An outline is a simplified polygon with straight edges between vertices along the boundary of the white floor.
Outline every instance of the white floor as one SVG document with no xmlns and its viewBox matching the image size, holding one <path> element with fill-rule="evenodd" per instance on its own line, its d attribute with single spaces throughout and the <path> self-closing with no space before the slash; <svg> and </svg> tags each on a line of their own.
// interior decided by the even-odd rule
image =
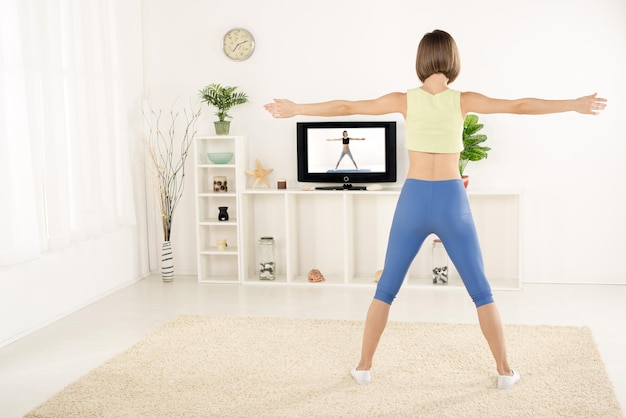
<svg viewBox="0 0 626 418">
<path fill-rule="evenodd" d="M 163 283 L 159 277 L 151 277 L 140 281 L 96 303 L 0 349 L 0 418 L 21 417 L 69 383 L 141 339 L 147 334 L 178 314 L 327 318 L 363 320 L 372 295 L 373 286 L 334 286 L 326 284 L 288 285 L 273 283 L 234 285 L 197 284 L 195 277 L 177 277 L 173 283 Z M 623 411 L 626 411 L 626 364 L 623 360 L 626 353 L 626 286 L 580 285 L 549 285 L 527 284 L 522 291 L 498 291 L 494 292 L 505 323 L 566 325 L 587 326 L 591 328 L 608 371 Z M 404 288 L 394 303 L 390 320 L 403 321 L 476 322 L 475 309 L 462 288 L 435 288 L 427 286 L 419 288 Z"/>
</svg>

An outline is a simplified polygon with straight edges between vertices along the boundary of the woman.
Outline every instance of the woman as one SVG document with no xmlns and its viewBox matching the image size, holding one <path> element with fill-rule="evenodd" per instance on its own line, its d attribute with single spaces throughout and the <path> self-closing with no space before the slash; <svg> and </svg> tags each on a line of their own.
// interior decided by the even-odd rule
<svg viewBox="0 0 626 418">
<path fill-rule="evenodd" d="M 275 118 L 284 118 L 299 115 L 317 116 L 374 115 L 401 113 L 406 121 L 406 144 L 409 156 L 409 171 L 398 200 L 390 233 L 383 273 L 378 282 L 375 294 L 367 314 L 359 363 L 350 373 L 358 384 L 367 384 L 371 382 L 370 371 L 375 351 L 388 320 L 390 305 L 398 292 L 410 265 L 427 236 L 433 232 L 441 239 L 476 307 L 481 330 L 493 355 L 498 373 L 496 388 L 505 389 L 513 387 L 520 378 L 519 373 L 511 369 L 508 362 L 501 319 L 484 272 L 482 257 L 467 197 L 458 169 L 459 154 L 463 147 L 462 138 L 463 120 L 468 112 L 480 113 L 545 114 L 572 111 L 584 114 L 597 114 L 605 108 L 606 100 L 592 95 L 569 100 L 547 100 L 528 98 L 514 100 L 494 99 L 475 92 L 458 92 L 447 87 L 458 77 L 460 69 L 458 49 L 453 38 L 444 31 L 436 30 L 422 37 L 417 51 L 416 70 L 422 85 L 406 92 L 394 92 L 372 100 L 353 101 L 339 100 L 309 104 L 299 104 L 283 99 L 276 99 L 264 107 Z"/>
<path fill-rule="evenodd" d="M 354 165 L 356 170 L 358 170 L 358 167 L 351 153 L 349 145 L 351 140 L 365 140 L 365 138 L 352 138 L 348 136 L 348 132 L 344 130 L 341 138 L 335 138 L 327 139 L 327 141 L 337 141 L 342 140 L 342 151 L 340 155 L 339 159 L 336 164 L 335 169 L 336 171 L 344 156 L 348 155 Z"/>
</svg>

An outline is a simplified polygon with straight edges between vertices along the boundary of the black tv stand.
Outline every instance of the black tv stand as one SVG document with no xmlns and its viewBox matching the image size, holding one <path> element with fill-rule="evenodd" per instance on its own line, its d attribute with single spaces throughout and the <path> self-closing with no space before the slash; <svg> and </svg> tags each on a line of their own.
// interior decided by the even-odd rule
<svg viewBox="0 0 626 418">
<path fill-rule="evenodd" d="M 354 186 L 351 184 L 343 184 L 344 185 L 314 187 L 317 190 L 367 190 L 366 186 Z"/>
</svg>

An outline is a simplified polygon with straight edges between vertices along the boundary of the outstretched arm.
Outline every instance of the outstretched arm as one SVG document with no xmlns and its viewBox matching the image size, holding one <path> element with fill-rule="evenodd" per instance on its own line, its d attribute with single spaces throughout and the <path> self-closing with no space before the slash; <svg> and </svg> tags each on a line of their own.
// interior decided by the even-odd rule
<svg viewBox="0 0 626 418">
<path fill-rule="evenodd" d="M 343 116 L 360 114 L 363 115 L 380 115 L 392 113 L 399 113 L 406 114 L 406 93 L 391 93 L 375 99 L 358 101 L 336 100 L 326 102 L 303 104 L 298 104 L 286 99 L 274 99 L 274 101 L 263 106 L 274 118 L 289 118 L 297 115 L 312 116 Z"/>
<path fill-rule="evenodd" d="M 481 114 L 498 113 L 526 114 L 533 115 L 556 113 L 574 111 L 583 114 L 587 114 L 598 115 L 606 106 L 607 99 L 596 97 L 597 93 L 575 99 L 563 100 L 548 100 L 533 98 L 525 98 L 513 100 L 495 99 L 473 92 L 463 92 L 461 98 L 461 104 L 463 113 L 473 112 Z"/>
</svg>

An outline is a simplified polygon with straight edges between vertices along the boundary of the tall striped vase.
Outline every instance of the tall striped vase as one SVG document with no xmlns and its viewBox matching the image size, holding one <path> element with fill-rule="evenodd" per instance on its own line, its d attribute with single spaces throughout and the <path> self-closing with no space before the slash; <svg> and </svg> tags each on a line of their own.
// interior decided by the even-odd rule
<svg viewBox="0 0 626 418">
<path fill-rule="evenodd" d="M 170 282 L 174 279 L 174 275 L 173 256 L 171 242 L 169 241 L 164 241 L 162 245 L 161 270 L 163 282 Z"/>
</svg>

